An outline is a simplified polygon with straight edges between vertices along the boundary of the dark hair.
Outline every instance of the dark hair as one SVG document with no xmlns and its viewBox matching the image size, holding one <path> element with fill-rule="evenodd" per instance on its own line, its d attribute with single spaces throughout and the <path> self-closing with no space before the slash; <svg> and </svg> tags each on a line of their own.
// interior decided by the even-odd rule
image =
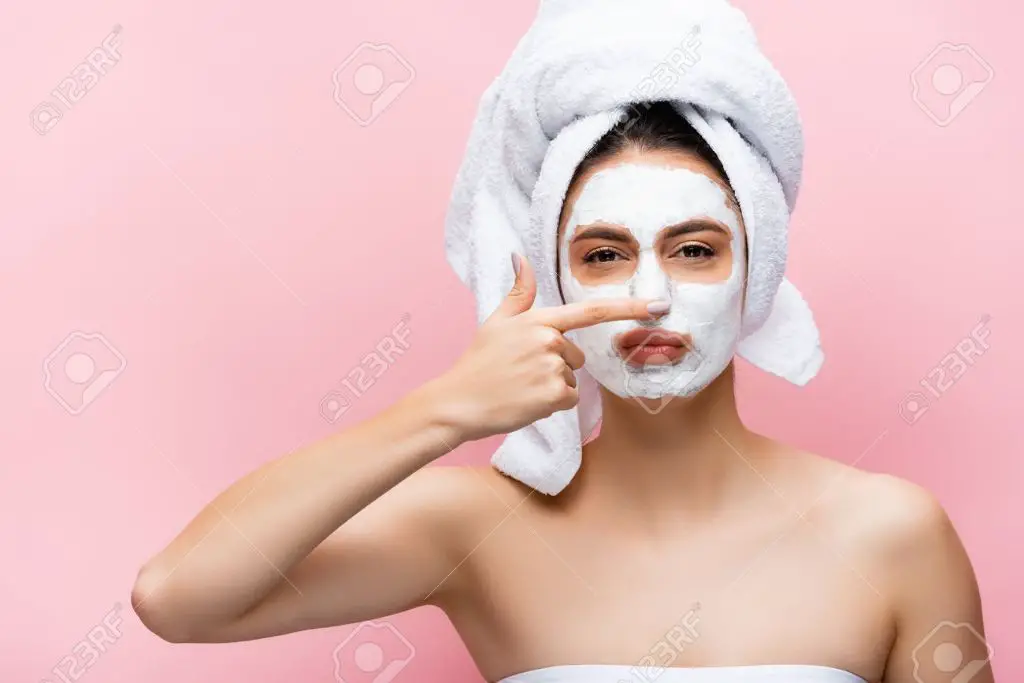
<svg viewBox="0 0 1024 683">
<path fill-rule="evenodd" d="M 626 117 L 601 138 L 579 164 L 570 183 L 570 187 L 584 174 L 598 163 L 628 148 L 640 150 L 668 150 L 675 149 L 694 152 L 710 164 L 727 184 L 728 177 L 716 154 L 704 139 L 670 102 L 658 101 L 656 102 L 635 104 L 630 107 Z"/>
</svg>

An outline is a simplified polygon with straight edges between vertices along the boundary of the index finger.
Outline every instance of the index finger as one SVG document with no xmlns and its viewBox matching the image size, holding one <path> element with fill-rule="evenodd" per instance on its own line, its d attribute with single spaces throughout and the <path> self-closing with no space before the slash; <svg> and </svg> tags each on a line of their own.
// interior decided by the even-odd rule
<svg viewBox="0 0 1024 683">
<path fill-rule="evenodd" d="M 577 302 L 554 307 L 544 308 L 534 311 L 537 321 L 555 328 L 563 332 L 573 329 L 581 328 L 615 320 L 648 320 L 660 317 L 667 312 L 667 306 L 663 305 L 653 313 L 648 307 L 656 301 L 652 299 L 618 298 L 620 299 L 599 299 L 583 302 Z"/>
</svg>

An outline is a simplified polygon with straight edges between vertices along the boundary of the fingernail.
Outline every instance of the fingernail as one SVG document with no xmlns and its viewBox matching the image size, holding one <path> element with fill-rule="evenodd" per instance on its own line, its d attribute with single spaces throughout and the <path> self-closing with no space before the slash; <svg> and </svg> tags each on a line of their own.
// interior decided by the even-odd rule
<svg viewBox="0 0 1024 683">
<path fill-rule="evenodd" d="M 670 309 L 670 302 L 662 300 L 658 300 L 648 304 L 647 308 L 648 312 L 653 315 L 665 315 Z"/>
<path fill-rule="evenodd" d="M 514 273 L 518 278 L 520 272 L 521 264 L 520 256 L 516 253 L 514 251 L 511 255 L 512 266 Z"/>
</svg>

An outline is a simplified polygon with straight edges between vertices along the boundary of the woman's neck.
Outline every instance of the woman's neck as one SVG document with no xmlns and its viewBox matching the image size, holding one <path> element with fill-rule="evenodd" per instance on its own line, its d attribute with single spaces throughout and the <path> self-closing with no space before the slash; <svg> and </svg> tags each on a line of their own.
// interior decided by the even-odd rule
<svg viewBox="0 0 1024 683">
<path fill-rule="evenodd" d="M 749 483 L 751 462 L 767 451 L 769 440 L 749 431 L 739 419 L 734 392 L 734 371 L 731 363 L 726 371 L 696 396 L 673 398 L 660 406 L 614 395 L 602 388 L 602 421 L 599 436 L 584 446 L 582 467 L 567 491 L 569 505 L 612 507 L 619 510 L 629 509 L 645 516 L 664 513 L 695 515 L 714 514 L 723 502 Z"/>
</svg>

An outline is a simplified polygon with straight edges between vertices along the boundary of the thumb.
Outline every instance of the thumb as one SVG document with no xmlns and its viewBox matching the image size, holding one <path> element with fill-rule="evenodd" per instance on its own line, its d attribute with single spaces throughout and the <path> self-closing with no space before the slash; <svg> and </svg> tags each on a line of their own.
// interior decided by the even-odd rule
<svg viewBox="0 0 1024 683">
<path fill-rule="evenodd" d="M 495 311 L 495 315 L 499 317 L 511 317 L 529 310 L 533 304 L 536 297 L 536 285 L 535 274 L 527 259 L 518 253 L 512 253 L 512 266 L 514 270 L 518 270 L 512 287 L 509 293 Z"/>
</svg>

